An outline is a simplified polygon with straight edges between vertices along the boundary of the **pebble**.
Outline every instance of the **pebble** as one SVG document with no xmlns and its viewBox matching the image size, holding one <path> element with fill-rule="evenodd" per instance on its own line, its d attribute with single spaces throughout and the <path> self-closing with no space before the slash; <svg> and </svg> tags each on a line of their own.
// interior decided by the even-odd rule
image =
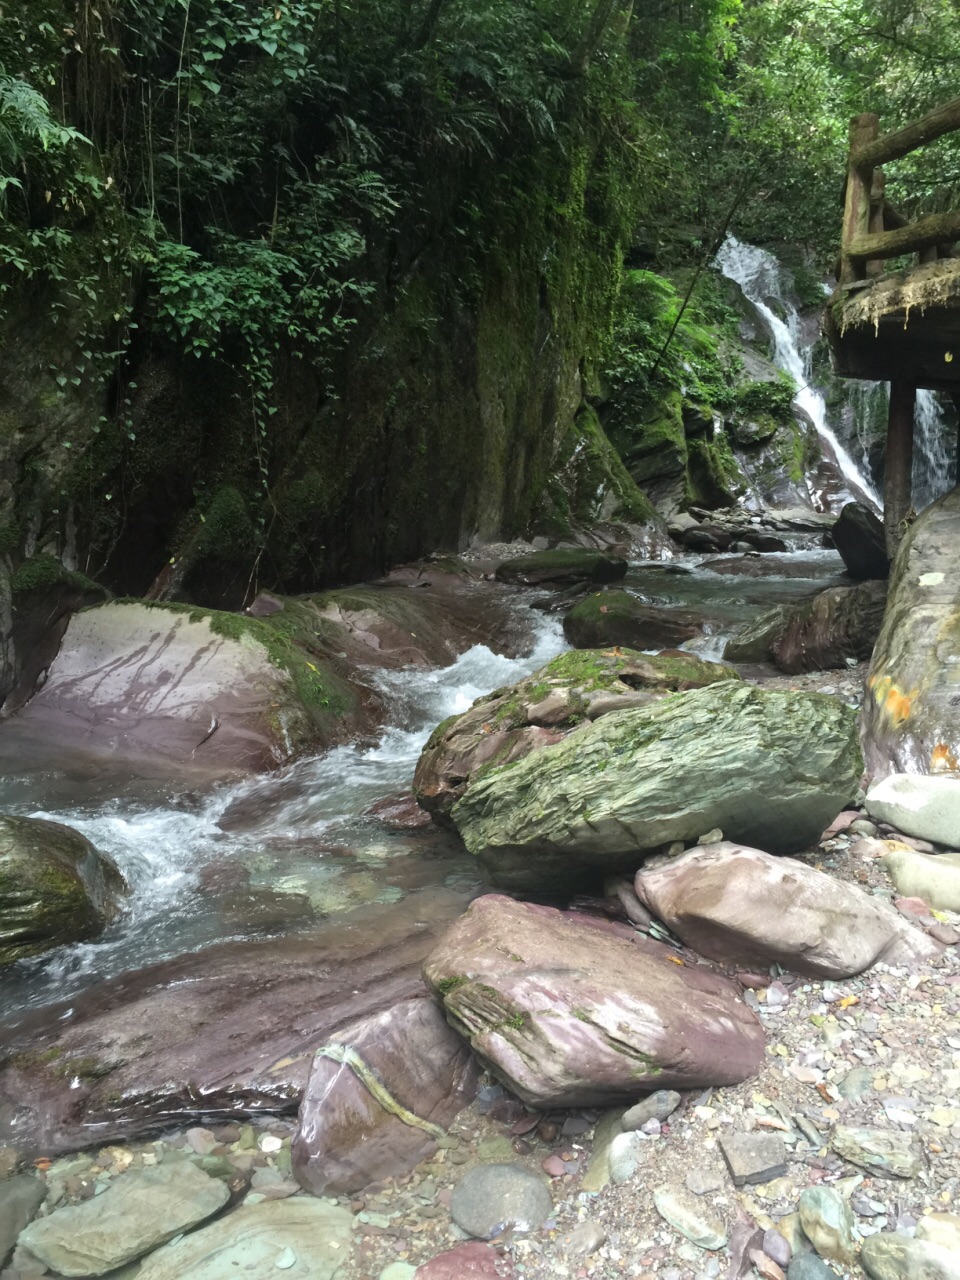
<svg viewBox="0 0 960 1280">
<path fill-rule="evenodd" d="M 575 1256 L 588 1256 L 594 1253 L 606 1243 L 608 1236 L 604 1228 L 599 1224 L 588 1219 L 563 1238 L 562 1243 L 565 1250 Z"/>
<path fill-rule="evenodd" d="M 709 1194 L 719 1190 L 723 1185 L 724 1179 L 722 1173 L 718 1170 L 703 1169 L 698 1167 L 693 1169 L 686 1175 L 685 1182 L 687 1189 L 696 1195 L 701 1196 Z"/>
<path fill-rule="evenodd" d="M 849 1206 L 834 1189 L 824 1186 L 807 1187 L 800 1195 L 798 1209 L 803 1230 L 821 1257 L 846 1264 L 852 1261 L 855 1250 L 853 1234 L 855 1223 L 853 1214 Z"/>
<path fill-rule="evenodd" d="M 476 1167 L 465 1173 L 454 1190 L 450 1205 L 450 1212 L 454 1222 L 471 1236 L 483 1239 L 489 1238 L 508 1228 L 523 1232 L 537 1231 L 554 1209 L 551 1195 L 543 1180 L 519 1165 L 490 1164 Z"/>
<path fill-rule="evenodd" d="M 764 1232 L 762 1242 L 762 1251 L 782 1268 L 787 1268 L 792 1256 L 791 1246 L 781 1233 L 772 1227 Z"/>
<path fill-rule="evenodd" d="M 654 1205 L 662 1218 L 698 1247 L 712 1250 L 721 1248 L 725 1245 L 727 1237 L 726 1229 L 720 1219 L 712 1215 L 695 1199 L 687 1193 L 668 1187 L 659 1187 L 654 1192 Z"/>
<path fill-rule="evenodd" d="M 622 1117 L 621 1123 L 624 1130 L 640 1130 L 649 1120 L 656 1120 L 662 1124 L 670 1117 L 680 1104 L 682 1095 L 674 1091 L 666 1090 L 658 1090 L 628 1110 Z"/>
<path fill-rule="evenodd" d="M 634 1176 L 640 1164 L 643 1140 L 635 1131 L 616 1135 L 611 1142 L 609 1149 L 610 1180 L 616 1185 L 621 1185 Z"/>
<path fill-rule="evenodd" d="M 800 1254 L 790 1262 L 786 1272 L 786 1280 L 837 1280 L 837 1273 L 817 1256 L 813 1254 Z"/>
</svg>

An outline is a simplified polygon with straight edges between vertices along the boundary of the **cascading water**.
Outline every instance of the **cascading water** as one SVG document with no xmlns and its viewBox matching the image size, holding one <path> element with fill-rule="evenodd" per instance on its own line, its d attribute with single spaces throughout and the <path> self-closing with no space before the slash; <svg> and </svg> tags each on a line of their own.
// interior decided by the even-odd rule
<svg viewBox="0 0 960 1280">
<path fill-rule="evenodd" d="M 942 406 L 934 392 L 922 389 L 917 392 L 915 418 L 914 453 L 912 477 L 912 504 L 918 513 L 943 495 L 951 487 L 955 464 L 949 452 Z"/>
<path fill-rule="evenodd" d="M 880 499 L 869 479 L 841 444 L 828 424 L 825 401 L 821 393 L 810 381 L 811 347 L 801 352 L 799 313 L 790 296 L 789 275 L 773 255 L 762 249 L 741 242 L 729 235 L 716 256 L 716 264 L 725 276 L 737 283 L 762 318 L 772 338 L 774 363 L 794 380 L 799 389 L 793 403 L 811 419 L 828 455 L 834 459 L 852 496 L 876 509 L 880 508 Z M 783 313 L 785 320 L 770 305 L 772 300 Z"/>
</svg>

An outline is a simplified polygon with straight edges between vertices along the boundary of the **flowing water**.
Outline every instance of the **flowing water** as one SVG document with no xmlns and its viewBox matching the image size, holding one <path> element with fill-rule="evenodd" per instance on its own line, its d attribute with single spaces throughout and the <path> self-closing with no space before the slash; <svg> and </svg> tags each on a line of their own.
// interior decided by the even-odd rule
<svg viewBox="0 0 960 1280">
<path fill-rule="evenodd" d="M 881 500 L 869 478 L 840 442 L 828 424 L 825 400 L 821 392 L 811 381 L 812 346 L 801 350 L 800 315 L 791 295 L 789 274 L 773 255 L 760 248 L 742 243 L 731 236 L 723 243 L 715 261 L 723 274 L 737 283 L 759 314 L 772 338 L 774 363 L 794 380 L 798 388 L 794 401 L 795 406 L 809 417 L 814 425 L 826 455 L 836 463 L 852 496 L 878 510 Z"/>
<path fill-rule="evenodd" d="M 952 487 L 956 473 L 956 458 L 951 455 L 942 405 L 934 392 L 922 389 L 917 392 L 915 418 L 914 453 L 912 479 L 914 509 L 919 512 L 943 495 Z"/>
</svg>

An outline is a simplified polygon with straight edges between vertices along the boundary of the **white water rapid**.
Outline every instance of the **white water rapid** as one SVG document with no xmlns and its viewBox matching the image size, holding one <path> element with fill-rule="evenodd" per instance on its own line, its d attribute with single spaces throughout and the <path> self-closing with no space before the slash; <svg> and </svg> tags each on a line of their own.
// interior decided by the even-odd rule
<svg viewBox="0 0 960 1280">
<path fill-rule="evenodd" d="M 790 296 L 789 274 L 773 255 L 762 249 L 741 242 L 729 235 L 716 256 L 716 264 L 725 276 L 736 282 L 762 318 L 772 338 L 774 363 L 794 380 L 798 388 L 793 404 L 811 419 L 828 456 L 834 459 L 852 496 L 878 510 L 881 504 L 879 496 L 871 482 L 840 442 L 827 423 L 826 405 L 822 393 L 810 381 L 812 348 L 801 349 L 799 313 Z"/>
<path fill-rule="evenodd" d="M 95 941 L 65 947 L 7 970 L 4 985 L 4 1014 L 66 998 L 94 982 L 225 939 L 286 927 L 306 901 L 319 918 L 368 903 L 397 900 L 427 877 L 452 883 L 471 874 L 470 860 L 454 849 L 438 863 L 436 848 L 424 849 L 363 814 L 375 801 L 410 786 L 418 756 L 431 731 L 446 717 L 466 710 L 479 695 L 532 673 L 566 648 L 557 616 L 535 613 L 528 655 L 513 660 L 478 644 L 447 668 L 378 672 L 374 679 L 388 704 L 390 722 L 377 741 L 338 747 L 321 756 L 306 758 L 281 771 L 197 795 L 143 794 L 42 805 L 37 802 L 56 782 L 48 776 L 0 780 L 0 798 L 6 810 L 62 822 L 78 830 L 117 862 L 132 889 L 122 916 Z M 233 894 L 237 901 L 235 915 L 223 907 Z M 272 906 L 275 924 L 261 914 Z"/>
</svg>

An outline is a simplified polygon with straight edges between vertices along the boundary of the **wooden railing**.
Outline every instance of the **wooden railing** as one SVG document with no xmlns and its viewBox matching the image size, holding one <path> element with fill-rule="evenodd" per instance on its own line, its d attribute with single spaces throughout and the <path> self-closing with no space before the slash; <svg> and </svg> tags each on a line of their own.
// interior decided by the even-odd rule
<svg viewBox="0 0 960 1280">
<path fill-rule="evenodd" d="M 923 217 L 910 222 L 885 199 L 885 178 L 881 166 L 915 151 L 947 133 L 960 130 L 960 96 L 897 131 L 879 136 L 879 117 L 868 112 L 855 117 L 850 124 L 850 147 L 843 226 L 840 283 L 849 287 L 859 281 L 867 282 L 883 272 L 883 260 L 917 252 L 921 263 L 953 256 L 953 242 L 960 238 L 960 210 Z"/>
</svg>

